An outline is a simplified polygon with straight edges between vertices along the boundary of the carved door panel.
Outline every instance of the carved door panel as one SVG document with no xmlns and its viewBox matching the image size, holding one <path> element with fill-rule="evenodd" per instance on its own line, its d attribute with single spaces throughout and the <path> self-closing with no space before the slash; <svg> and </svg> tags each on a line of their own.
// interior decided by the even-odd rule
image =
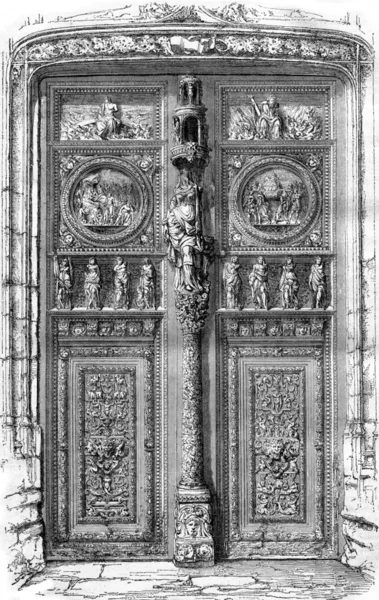
<svg viewBox="0 0 379 600">
<path fill-rule="evenodd" d="M 46 454 L 47 552 L 50 559 L 126 558 L 167 555 L 166 432 L 164 417 L 166 410 L 166 287 L 163 263 L 161 221 L 165 195 L 165 126 L 167 87 L 164 80 L 155 83 L 116 79 L 110 87 L 98 79 L 87 77 L 85 82 L 72 78 L 61 84 L 59 80 L 48 80 L 41 89 L 46 101 L 44 161 L 43 252 L 41 259 L 47 277 L 43 302 L 45 307 L 46 421 L 47 450 Z"/>
<path fill-rule="evenodd" d="M 331 168 L 335 155 L 335 134 L 331 107 L 335 92 L 333 81 L 291 77 L 273 80 L 258 75 L 244 81 L 222 82 L 217 87 L 221 118 L 218 125 L 220 143 L 217 150 L 219 207 L 218 218 L 220 245 L 224 253 L 218 264 L 218 302 L 219 388 L 218 485 L 223 513 L 221 553 L 232 558 L 263 556 L 335 556 L 337 544 L 332 483 L 336 419 L 332 359 L 336 309 L 335 288 L 335 199 Z"/>
</svg>

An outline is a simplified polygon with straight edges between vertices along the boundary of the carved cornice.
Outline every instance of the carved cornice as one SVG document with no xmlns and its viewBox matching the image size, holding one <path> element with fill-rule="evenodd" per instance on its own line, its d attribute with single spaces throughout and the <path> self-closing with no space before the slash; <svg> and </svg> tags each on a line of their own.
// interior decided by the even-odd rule
<svg viewBox="0 0 379 600">
<path fill-rule="evenodd" d="M 78 59 L 120 57 L 153 56 L 173 57 L 178 56 L 218 56 L 286 58 L 295 58 L 303 60 L 342 61 L 356 61 L 355 45 L 338 39 L 313 39 L 308 36 L 291 33 L 291 36 L 282 32 L 275 35 L 254 34 L 232 31 L 228 34 L 212 33 L 205 36 L 203 31 L 196 34 L 173 35 L 174 31 L 167 31 L 161 34 L 144 34 L 135 31 L 125 35 L 112 35 L 101 33 L 94 35 L 90 33 L 70 35 L 61 39 L 56 36 L 45 41 L 33 42 L 16 52 L 15 61 L 26 60 L 38 63 L 51 62 L 58 59 Z"/>
</svg>

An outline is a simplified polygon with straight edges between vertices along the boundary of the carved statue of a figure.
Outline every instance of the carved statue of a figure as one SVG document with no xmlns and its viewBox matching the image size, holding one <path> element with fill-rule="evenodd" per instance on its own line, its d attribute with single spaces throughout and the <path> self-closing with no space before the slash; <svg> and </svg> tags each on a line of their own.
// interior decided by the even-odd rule
<svg viewBox="0 0 379 600">
<path fill-rule="evenodd" d="M 326 295 L 326 277 L 324 271 L 324 265 L 320 256 L 317 256 L 315 262 L 312 266 L 309 278 L 309 288 L 312 294 L 312 307 L 318 309 L 323 309 L 325 301 Z"/>
<path fill-rule="evenodd" d="M 150 258 L 145 258 L 141 269 L 139 283 L 137 289 L 137 298 L 136 303 L 139 308 L 144 309 L 155 309 L 156 274 L 156 270 Z"/>
<path fill-rule="evenodd" d="M 295 266 L 292 257 L 289 257 L 284 264 L 280 282 L 281 300 L 282 305 L 283 309 L 293 308 L 298 310 L 299 306 L 298 296 L 299 286 L 298 278 L 294 270 Z"/>
<path fill-rule="evenodd" d="M 102 139 L 106 139 L 110 136 L 119 133 L 121 128 L 121 121 L 115 117 L 115 113 L 119 110 L 116 104 L 112 102 L 111 98 L 106 95 L 104 102 L 101 106 L 101 116 L 96 125 L 99 135 Z"/>
<path fill-rule="evenodd" d="M 249 282 L 251 289 L 253 306 L 267 310 L 269 298 L 268 287 L 268 267 L 263 257 L 259 256 L 256 263 L 255 263 L 249 276 Z"/>
<path fill-rule="evenodd" d="M 57 257 L 54 255 L 54 273 L 56 280 L 56 305 L 58 309 L 67 309 L 71 310 L 72 306 L 73 280 L 73 266 L 70 258 L 64 258 L 59 262 Z"/>
<path fill-rule="evenodd" d="M 100 270 L 96 260 L 94 257 L 91 257 L 87 266 L 87 269 L 85 273 L 85 284 L 84 282 L 85 297 L 86 309 L 100 309 L 100 300 L 101 278 Z"/>
<path fill-rule="evenodd" d="M 242 306 L 241 302 L 242 280 L 239 271 L 241 266 L 237 256 L 232 256 L 230 261 L 225 263 L 223 271 L 223 278 L 226 295 L 226 309 L 237 309 L 241 310 Z"/>
<path fill-rule="evenodd" d="M 117 309 L 124 308 L 129 309 L 131 302 L 131 285 L 130 273 L 128 272 L 127 265 L 121 257 L 117 257 L 115 265 L 113 269 L 114 273 L 114 308 Z"/>
<path fill-rule="evenodd" d="M 164 233 L 166 242 L 168 246 L 168 258 L 175 266 L 175 290 L 195 293 L 203 291 L 200 272 L 203 246 L 200 193 L 197 185 L 193 182 L 191 174 L 187 169 L 183 168 L 180 172 L 179 181 L 176 186 L 164 224 Z"/>
<path fill-rule="evenodd" d="M 180 131 L 181 127 L 180 124 L 180 119 L 177 117 L 175 117 L 173 123 L 173 139 L 174 143 L 180 144 L 181 140 Z"/>
<path fill-rule="evenodd" d="M 275 96 L 271 95 L 258 106 L 253 95 L 251 98 L 252 104 L 257 116 L 256 127 L 257 137 L 261 139 L 278 139 L 282 137 L 282 131 L 283 127 L 282 120 L 278 112 L 278 104 Z"/>
</svg>

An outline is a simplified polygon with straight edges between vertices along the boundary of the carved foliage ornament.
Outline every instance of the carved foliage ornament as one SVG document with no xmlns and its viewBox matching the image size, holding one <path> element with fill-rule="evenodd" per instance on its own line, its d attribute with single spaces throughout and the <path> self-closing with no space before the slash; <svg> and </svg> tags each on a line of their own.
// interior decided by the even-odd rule
<svg viewBox="0 0 379 600">
<path fill-rule="evenodd" d="M 99 373 L 99 367 L 81 369 L 79 376 L 79 393 L 83 396 L 80 401 L 84 403 L 84 421 L 85 491 L 85 516 L 110 520 L 133 520 L 134 507 L 132 502 L 135 494 L 133 481 L 135 471 L 132 465 L 135 459 L 135 369 L 115 369 L 103 368 Z"/>
<path fill-rule="evenodd" d="M 301 480 L 304 476 L 302 461 L 304 461 L 304 426 L 305 376 L 304 368 L 263 369 L 250 369 L 251 381 L 251 391 L 254 397 L 255 408 L 254 417 L 254 439 L 253 460 L 255 475 L 254 496 L 252 500 L 252 520 L 296 520 L 304 517 L 304 497 L 303 484 Z"/>
<path fill-rule="evenodd" d="M 333 40 L 312 40 L 308 38 L 294 37 L 247 35 L 223 35 L 216 33 L 207 37 L 203 35 L 186 37 L 179 35 L 126 35 L 73 37 L 51 41 L 31 44 L 26 51 L 28 61 L 36 62 L 52 61 L 58 58 L 80 58 L 92 57 L 162 55 L 170 56 L 179 55 L 221 55 L 259 57 L 258 56 L 299 58 L 307 60 L 316 59 L 350 61 L 355 60 L 355 52 L 353 46 Z"/>
</svg>

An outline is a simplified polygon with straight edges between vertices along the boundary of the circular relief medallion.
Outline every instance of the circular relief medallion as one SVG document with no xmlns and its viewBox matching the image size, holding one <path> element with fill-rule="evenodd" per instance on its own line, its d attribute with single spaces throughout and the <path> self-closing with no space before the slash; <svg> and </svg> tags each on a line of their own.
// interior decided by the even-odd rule
<svg viewBox="0 0 379 600">
<path fill-rule="evenodd" d="M 282 157 L 269 157 L 249 164 L 238 174 L 231 187 L 231 217 L 237 229 L 247 237 L 253 244 L 276 245 L 288 245 L 298 241 L 305 236 L 316 222 L 319 216 L 321 208 L 321 194 L 315 177 L 302 165 L 296 161 Z"/>
<path fill-rule="evenodd" d="M 108 246 L 113 246 L 131 241 L 146 223 L 150 217 L 153 206 L 153 195 L 150 183 L 142 171 L 135 165 L 124 159 L 108 158 L 97 158 L 84 161 L 76 170 L 72 172 L 63 189 L 61 200 L 62 216 L 67 226 L 76 237 L 85 243 Z"/>
</svg>

